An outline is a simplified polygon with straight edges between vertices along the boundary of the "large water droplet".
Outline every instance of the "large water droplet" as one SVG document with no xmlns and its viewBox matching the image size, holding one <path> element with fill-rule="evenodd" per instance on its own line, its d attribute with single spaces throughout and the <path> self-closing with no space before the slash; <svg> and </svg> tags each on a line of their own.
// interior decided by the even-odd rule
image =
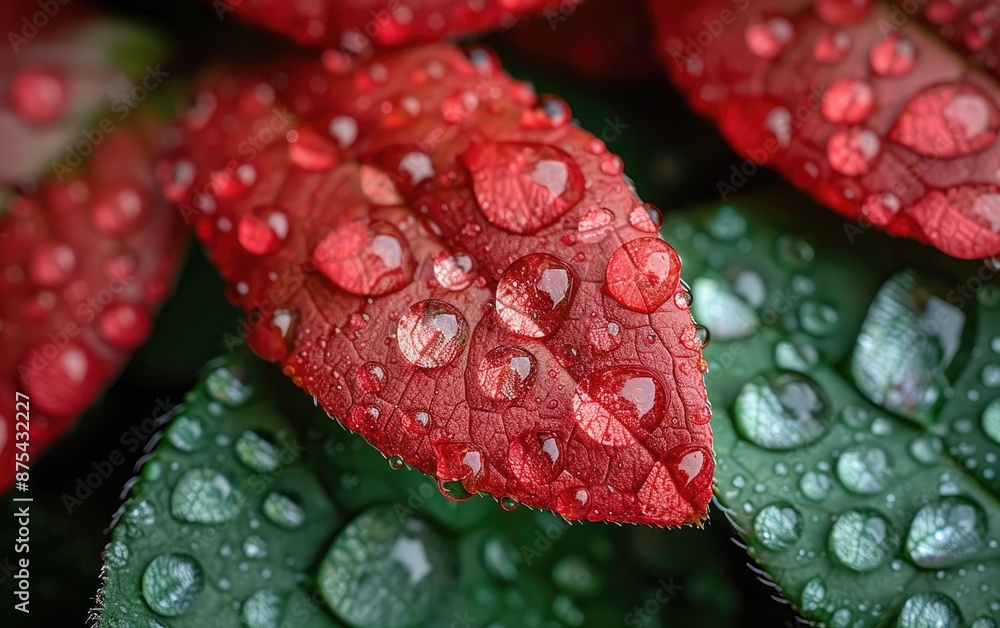
<svg viewBox="0 0 1000 628">
<path fill-rule="evenodd" d="M 421 368 L 437 368 L 447 365 L 463 351 L 469 339 L 469 328 L 465 319 L 454 306 L 437 300 L 427 300 L 416 303 L 400 318 L 397 328 L 397 343 L 401 352 L 408 361 Z"/>
<path fill-rule="evenodd" d="M 294 529 L 300 527 L 305 523 L 306 515 L 304 508 L 295 497 L 281 492 L 273 492 L 268 494 L 263 503 L 262 508 L 265 516 L 274 524 L 285 529 Z"/>
<path fill-rule="evenodd" d="M 573 417 L 579 427 L 594 440 L 605 445 L 622 447 L 635 443 L 635 433 L 654 430 L 662 420 L 667 407 L 667 398 L 658 375 L 652 370 L 636 366 L 616 366 L 589 375 L 578 383 L 573 395 Z"/>
<path fill-rule="evenodd" d="M 920 593 L 910 597 L 904 604 L 896 624 L 898 628 L 959 628 L 962 624 L 961 614 L 955 603 L 948 597 L 939 593 Z"/>
<path fill-rule="evenodd" d="M 334 144 L 309 127 L 301 126 L 295 130 L 294 140 L 288 144 L 289 156 L 291 162 L 303 170 L 319 172 L 332 168 L 339 161 L 339 149 Z"/>
<path fill-rule="evenodd" d="M 851 373 L 857 386 L 870 400 L 886 409 L 911 418 L 919 418 L 939 401 L 947 384 L 945 371 L 959 352 L 966 317 L 962 311 L 937 294 L 946 287 L 937 288 L 937 283 L 909 270 L 895 275 L 886 282 L 874 298 L 856 341 L 851 363 Z"/>
<path fill-rule="evenodd" d="M 677 253 L 669 244 L 658 238 L 639 238 L 625 243 L 614 252 L 608 262 L 606 273 L 606 290 L 621 305 L 633 311 L 644 313 L 652 313 L 674 295 L 680 279 L 680 259 Z"/>
<path fill-rule="evenodd" d="M 720 340 L 732 340 L 749 336 L 758 328 L 759 320 L 753 308 L 732 290 L 728 282 L 708 276 L 698 276 L 692 284 L 692 292 L 693 302 L 691 307 L 694 318 L 710 329 L 715 337 Z"/>
<path fill-rule="evenodd" d="M 881 151 L 881 142 L 878 135 L 872 130 L 859 127 L 852 127 L 836 131 L 829 139 L 826 147 L 827 157 L 832 168 L 843 175 L 856 176 L 866 174 L 870 171 Z"/>
<path fill-rule="evenodd" d="M 579 167 L 571 156 L 559 148 L 542 144 L 481 142 L 472 145 L 459 158 L 470 172 L 478 205 L 489 222 L 503 230 L 518 234 L 531 234 L 552 224 L 577 204 L 582 199 L 584 188 L 584 177 Z"/>
<path fill-rule="evenodd" d="M 915 96 L 906 104 L 889 134 L 891 139 L 920 154 L 938 159 L 970 154 L 992 145 L 996 139 L 1000 116 L 992 99 L 978 88 L 966 83 L 946 83 L 929 87 Z"/>
<path fill-rule="evenodd" d="M 985 545 L 986 522 L 982 511 L 973 501 L 960 497 L 944 497 L 921 508 L 914 517 L 905 544 L 906 551 L 915 563 L 926 568 L 949 567 L 977 554 Z"/>
<path fill-rule="evenodd" d="M 437 462 L 436 475 L 441 482 L 459 482 L 465 490 L 471 494 L 476 493 L 480 485 L 486 482 L 488 470 L 485 458 L 480 450 L 471 444 L 467 443 L 436 443 L 434 447 Z"/>
<path fill-rule="evenodd" d="M 240 244 L 247 251 L 255 255 L 267 255 L 278 251 L 288 235 L 289 227 L 288 217 L 281 208 L 266 206 L 255 210 L 240 217 L 237 229 L 237 237 Z"/>
<path fill-rule="evenodd" d="M 192 469 L 183 474 L 179 479 L 171 494 L 171 513 L 180 520 L 193 523 L 218 524 L 233 520 L 239 514 L 243 497 L 240 491 L 232 486 L 228 478 L 219 472 L 209 469 Z"/>
<path fill-rule="evenodd" d="M 426 524 L 415 518 L 401 518 L 389 507 L 376 507 L 362 513 L 339 533 L 321 563 L 317 580 L 318 591 L 332 610 L 349 625 L 396 628 L 427 623 L 432 606 L 449 582 L 444 543 Z"/>
<path fill-rule="evenodd" d="M 281 462 L 279 458 L 279 452 L 271 441 L 257 432 L 245 430 L 236 441 L 234 447 L 237 456 L 249 469 L 261 473 L 268 473 L 277 471 L 281 466 Z"/>
<path fill-rule="evenodd" d="M 864 445 L 851 448 L 843 452 L 837 460 L 836 472 L 838 478 L 847 490 L 860 495 L 870 495 L 882 492 L 893 478 L 894 474 L 888 454 L 881 447 Z"/>
<path fill-rule="evenodd" d="M 899 540 L 893 528 L 883 516 L 870 509 L 850 510 L 840 516 L 833 525 L 828 540 L 828 546 L 833 556 L 845 566 L 859 572 L 866 572 L 874 570 L 886 562 L 895 552 Z"/>
<path fill-rule="evenodd" d="M 576 278 L 569 266 L 553 256 L 545 254 L 533 254 L 522 257 L 511 264 L 502 275 L 496 289 L 496 310 L 499 317 L 513 333 L 530 338 L 544 338 L 554 333 L 568 316 L 574 295 Z"/>
<path fill-rule="evenodd" d="M 374 221 L 369 224 L 359 220 L 346 223 L 331 231 L 315 248 L 313 256 L 318 269 L 340 288 L 350 293 L 365 296 L 378 296 L 398 291 L 412 282 L 415 264 L 410 248 L 402 234 L 394 226 L 382 221 Z"/>
<path fill-rule="evenodd" d="M 183 615 L 198 598 L 204 587 L 204 579 L 201 567 L 193 558 L 179 554 L 167 553 L 154 558 L 144 572 L 142 579 L 142 595 L 147 604 L 154 612 L 167 617 L 177 617 Z"/>
<path fill-rule="evenodd" d="M 281 595 L 272 589 L 263 589 L 257 591 L 242 604 L 241 618 L 245 628 L 278 628 L 281 623 L 281 618 L 283 602 Z"/>
<path fill-rule="evenodd" d="M 512 443 L 509 450 L 510 465 L 513 472 L 526 486 L 541 486 L 550 484 L 559 474 L 564 465 L 562 449 L 559 438 L 555 433 L 536 430 L 528 430 L 519 435 Z"/>
<path fill-rule="evenodd" d="M 557 512 L 569 520 L 577 520 L 585 518 L 589 512 L 591 507 L 589 491 L 585 488 L 581 487 L 572 487 L 563 490 L 557 497 Z"/>
<path fill-rule="evenodd" d="M 803 520 L 797 510 L 789 504 L 785 503 L 770 504 L 763 508 L 754 519 L 753 526 L 754 535 L 766 548 L 777 551 L 789 547 L 798 541 L 801 536 L 803 527 Z"/>
<path fill-rule="evenodd" d="M 746 384 L 737 397 L 735 408 L 735 422 L 738 430 L 744 437 L 761 447 L 773 450 L 792 449 L 815 441 L 826 433 L 829 416 L 828 406 L 818 386 L 806 376 L 792 372 L 779 372 L 760 377 Z"/>
<path fill-rule="evenodd" d="M 534 356 L 525 350 L 513 347 L 498 347 L 487 352 L 481 360 L 476 372 L 477 380 L 480 389 L 488 398 L 498 401 L 513 401 L 521 397 L 533 385 L 537 362 Z"/>
</svg>

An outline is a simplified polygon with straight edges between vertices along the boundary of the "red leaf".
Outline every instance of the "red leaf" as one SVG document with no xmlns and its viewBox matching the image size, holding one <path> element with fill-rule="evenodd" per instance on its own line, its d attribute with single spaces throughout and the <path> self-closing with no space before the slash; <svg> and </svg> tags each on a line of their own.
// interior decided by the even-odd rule
<svg viewBox="0 0 1000 628">
<path fill-rule="evenodd" d="M 234 11 L 240 17 L 291 37 L 300 44 L 332 46 L 350 55 L 362 53 L 371 46 L 385 47 L 417 42 L 429 42 L 452 36 L 464 35 L 512 25 L 517 18 L 540 12 L 547 5 L 557 6 L 560 0 L 485 0 L 475 3 L 459 0 L 333 0 L 244 0 L 225 4 L 219 15 Z"/>
<path fill-rule="evenodd" d="M 660 215 L 640 202 L 614 165 L 621 162 L 596 138 L 569 123 L 569 110 L 540 108 L 530 88 L 501 73 L 488 53 L 435 46 L 382 56 L 334 74 L 319 63 L 289 63 L 254 76 L 216 80 L 196 100 L 213 104 L 207 119 L 198 108 L 183 121 L 186 146 L 165 171 L 194 169 L 194 187 L 184 190 L 182 208 L 232 288 L 229 297 L 248 312 L 249 342 L 257 353 L 276 362 L 329 412 L 380 449 L 443 481 L 555 510 L 569 518 L 675 525 L 704 519 L 710 497 L 713 460 L 699 338 L 679 279 L 680 261 L 671 247 L 655 237 Z M 455 497 L 456 485 L 441 489 Z"/>
<path fill-rule="evenodd" d="M 17 443 L 23 443 L 22 428 L 15 428 L 15 392 L 30 396 L 30 454 L 32 460 L 99 396 L 106 384 L 114 378 L 132 351 L 148 336 L 154 312 L 170 292 L 184 240 L 183 225 L 159 194 L 152 176 L 153 150 L 150 130 L 132 125 L 107 135 L 84 165 L 63 176 L 48 176 L 33 193 L 14 193 L 0 222 L 0 403 L 0 491 L 11 484 Z"/>
<path fill-rule="evenodd" d="M 973 70 L 946 43 L 919 27 L 919 18 L 938 23 L 967 19 L 983 24 L 975 9 L 946 11 L 949 1 L 918 3 L 926 15 L 904 15 L 899 9 L 864 0 L 766 0 L 751 3 L 718 0 L 702 3 L 649 2 L 659 26 L 660 53 L 670 73 L 697 109 L 715 119 L 726 138 L 748 159 L 773 166 L 830 207 L 867 227 L 870 223 L 896 234 L 927 242 L 956 257 L 971 258 L 1000 255 L 1000 194 L 996 174 L 1000 161 L 997 134 L 1000 97 L 995 68 L 982 54 L 975 57 L 992 71 Z M 735 192 L 741 181 L 719 181 L 724 198 Z M 949 38 L 975 50 L 968 37 L 945 28 Z"/>
</svg>

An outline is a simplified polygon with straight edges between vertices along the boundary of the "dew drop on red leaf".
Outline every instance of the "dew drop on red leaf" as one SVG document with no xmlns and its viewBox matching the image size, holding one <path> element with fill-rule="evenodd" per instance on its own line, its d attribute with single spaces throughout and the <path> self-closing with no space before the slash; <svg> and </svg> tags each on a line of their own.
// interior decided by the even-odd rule
<svg viewBox="0 0 1000 628">
<path fill-rule="evenodd" d="M 977 88 L 963 83 L 949 83 L 932 87 L 918 94 L 906 104 L 890 133 L 890 138 L 922 155 L 948 157 L 973 153 L 993 144 L 996 139 L 1000 115 L 995 104 Z"/>
<path fill-rule="evenodd" d="M 273 253 L 279 250 L 288 234 L 288 217 L 280 208 L 272 207 L 264 207 L 241 217 L 237 227 L 237 237 L 240 244 L 245 250 L 254 255 L 265 255 Z"/>
<path fill-rule="evenodd" d="M 609 260 L 606 273 L 607 289 L 611 296 L 623 306 L 636 312 L 651 313 L 661 306 L 674 294 L 680 279 L 680 260 L 675 250 L 665 242 L 657 238 L 639 238 L 626 243 L 616 250 Z"/>
<path fill-rule="evenodd" d="M 518 480 L 530 487 L 535 487 L 548 484 L 563 470 L 562 451 L 559 438 L 555 433 L 538 430 L 528 430 L 521 434 L 512 442 L 509 452 L 509 457 L 511 468 Z"/>
<path fill-rule="evenodd" d="M 791 22 L 785 17 L 776 16 L 761 19 L 749 25 L 745 32 L 746 45 L 752 53 L 763 59 L 773 59 L 782 53 L 790 44 L 794 37 L 794 28 Z"/>
<path fill-rule="evenodd" d="M 390 224 L 377 220 L 368 224 L 363 221 L 354 221 L 342 225 L 328 234 L 317 246 L 313 255 L 317 268 L 340 288 L 350 293 L 365 296 L 374 296 L 386 294 L 400 290 L 413 280 L 414 261 L 408 245 L 400 232 Z"/>
<path fill-rule="evenodd" d="M 910 72 L 916 64 L 916 47 L 910 39 L 892 33 L 887 38 L 873 46 L 870 52 L 870 64 L 873 71 L 882 76 L 901 76 Z"/>
<path fill-rule="evenodd" d="M 476 377 L 480 390 L 489 398 L 496 401 L 514 401 L 521 397 L 532 387 L 536 375 L 537 359 L 526 350 L 514 347 L 498 347 L 486 353 L 481 360 L 476 370 Z"/>
<path fill-rule="evenodd" d="M 873 89 L 867 81 L 856 79 L 837 79 L 827 88 L 821 108 L 821 113 L 827 121 L 837 123 L 856 123 L 864 121 L 871 113 L 875 106 Z"/>
<path fill-rule="evenodd" d="M 527 338 L 542 338 L 552 335 L 562 324 L 568 315 L 573 300 L 576 278 L 568 265 L 549 254 L 533 254 L 518 259 L 505 270 L 497 286 L 496 295 L 496 308 L 498 316 L 513 333 Z"/>
<path fill-rule="evenodd" d="M 8 102 L 12 110 L 26 121 L 35 124 L 47 124 L 57 121 L 65 113 L 69 100 L 66 78 L 60 70 L 40 66 L 24 67 L 14 73 L 7 88 Z"/>
<path fill-rule="evenodd" d="M 441 301 L 433 300 L 425 300 L 414 304 L 399 320 L 397 336 L 398 347 L 405 358 L 411 363 L 422 368 L 438 368 L 446 365 L 456 358 L 464 349 L 468 341 L 469 327 L 464 317 L 455 307 Z"/>
<path fill-rule="evenodd" d="M 827 156 L 831 166 L 838 172 L 847 175 L 860 175 L 868 173 L 881 150 L 881 142 L 877 134 L 870 130 L 857 127 L 839 130 L 831 136 L 827 143 Z"/>
<path fill-rule="evenodd" d="M 627 446 L 635 442 L 636 432 L 640 429 L 652 432 L 662 421 L 666 405 L 666 396 L 660 379 L 654 372 L 643 367 L 619 366 L 609 368 L 586 377 L 577 384 L 573 397 L 573 412 L 576 423 L 590 437 L 601 444 L 616 447 Z"/>
</svg>

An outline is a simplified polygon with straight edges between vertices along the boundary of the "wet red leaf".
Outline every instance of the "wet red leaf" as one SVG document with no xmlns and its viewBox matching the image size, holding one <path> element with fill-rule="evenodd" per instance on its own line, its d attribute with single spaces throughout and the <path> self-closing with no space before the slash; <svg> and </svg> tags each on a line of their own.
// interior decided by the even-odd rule
<svg viewBox="0 0 1000 628">
<path fill-rule="evenodd" d="M 211 79 L 182 123 L 185 146 L 163 165 L 162 172 L 194 172 L 193 185 L 167 184 L 230 286 L 230 299 L 249 313 L 247 327 L 251 348 L 275 362 L 330 413 L 384 452 L 436 477 L 453 497 L 475 490 L 558 511 L 568 518 L 675 525 L 704 519 L 711 494 L 713 458 L 700 346 L 673 249 L 655 237 L 660 213 L 637 198 L 602 142 L 570 123 L 567 109 L 540 105 L 530 88 L 505 76 L 487 51 L 435 46 L 379 56 L 352 69 L 315 62 L 293 62 L 250 76 Z"/>
<path fill-rule="evenodd" d="M 474 3 L 464 0 L 354 0 L 347 2 L 340 0 L 243 0 L 242 2 L 214 3 L 220 18 L 233 11 L 240 17 L 291 37 L 299 43 L 334 47 L 349 55 L 361 54 L 372 46 L 386 47 L 418 42 L 428 42 L 510 26 L 519 18 L 540 12 L 549 5 L 559 6 L 561 0 L 482 0 Z"/>
<path fill-rule="evenodd" d="M 151 128 L 122 127 L 104 138 L 84 165 L 44 177 L 36 192 L 14 192 L 0 221 L 0 379 L 0 490 L 6 489 L 13 480 L 15 453 L 21 453 L 26 433 L 16 425 L 16 392 L 29 396 L 31 461 L 90 405 L 148 335 L 155 310 L 170 293 L 185 238 L 182 223 L 160 195 L 152 175 L 154 150 Z"/>
<path fill-rule="evenodd" d="M 913 4 L 915 14 L 867 0 L 766 0 L 751 3 L 717 0 L 703 3 L 649 2 L 659 27 L 659 52 L 670 74 L 698 110 L 714 119 L 727 139 L 747 160 L 772 166 L 832 208 L 857 222 L 844 230 L 852 238 L 871 225 L 931 244 L 962 259 L 1000 255 L 1000 147 L 997 143 L 1000 95 L 996 79 L 996 44 L 987 25 L 999 17 L 992 2 L 952 3 L 947 0 Z M 721 178 L 717 186 L 724 199 L 736 193 L 744 181 L 734 173 L 732 179 Z M 978 71 L 952 49 L 953 44 L 984 67 Z M 921 21 L 946 25 L 938 36 L 921 27 Z M 972 29 L 991 36 L 984 44 L 970 34 Z"/>
</svg>

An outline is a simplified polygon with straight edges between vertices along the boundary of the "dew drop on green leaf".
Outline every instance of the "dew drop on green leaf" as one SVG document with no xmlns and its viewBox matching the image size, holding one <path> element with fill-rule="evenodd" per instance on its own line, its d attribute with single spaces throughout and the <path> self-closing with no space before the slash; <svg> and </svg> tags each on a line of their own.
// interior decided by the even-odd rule
<svg viewBox="0 0 1000 628">
<path fill-rule="evenodd" d="M 278 451 L 272 442 L 264 436 L 251 430 L 245 430 L 237 439 L 234 445 L 235 452 L 242 463 L 252 470 L 261 473 L 269 473 L 277 471 L 281 466 Z"/>
<path fill-rule="evenodd" d="M 913 418 L 921 417 L 940 400 L 948 383 L 944 373 L 959 352 L 966 316 L 962 311 L 937 294 L 943 291 L 933 281 L 909 270 L 895 274 L 885 283 L 874 298 L 856 341 L 850 368 L 854 380 L 861 392 L 873 402 L 888 410 Z"/>
<path fill-rule="evenodd" d="M 710 277 L 697 277 L 692 284 L 692 313 L 695 318 L 711 330 L 716 339 L 725 341 L 747 337 L 754 333 L 759 324 L 758 317 L 752 308 L 741 298 L 735 294 L 723 280 Z"/>
<path fill-rule="evenodd" d="M 143 574 L 141 587 L 143 597 L 150 608 L 158 614 L 170 617 L 176 617 L 185 613 L 197 599 L 204 587 L 204 580 L 201 568 L 193 558 L 181 554 L 167 553 L 154 558 Z"/>
<path fill-rule="evenodd" d="M 816 347 L 810 344 L 785 341 L 779 341 L 775 347 L 775 362 L 777 366 L 783 369 L 803 372 L 817 363 L 819 356 Z"/>
<path fill-rule="evenodd" d="M 217 524 L 231 521 L 239 514 L 242 495 L 238 489 L 234 488 L 227 477 L 214 470 L 201 468 L 189 470 L 181 476 L 171 494 L 171 512 L 177 519 L 192 523 Z"/>
<path fill-rule="evenodd" d="M 759 377 L 745 385 L 736 399 L 735 412 L 735 423 L 740 433 L 751 442 L 766 449 L 777 450 L 792 449 L 812 442 L 823 436 L 826 430 L 828 407 L 817 385 L 806 376 L 792 372 L 778 372 Z"/>
<path fill-rule="evenodd" d="M 801 536 L 803 527 L 802 517 L 796 509 L 787 503 L 777 503 L 763 507 L 753 521 L 753 532 L 757 539 L 767 548 L 775 551 L 785 549 L 797 542 Z"/>
<path fill-rule="evenodd" d="M 905 546 L 907 553 L 917 565 L 927 568 L 934 568 L 951 566 L 973 556 L 984 547 L 986 530 L 985 518 L 979 506 L 967 499 L 960 497 L 944 497 L 921 508 L 916 514 L 910 527 Z"/>
<path fill-rule="evenodd" d="M 747 222 L 745 218 L 730 206 L 721 206 L 709 220 L 706 225 L 707 228 L 712 237 L 718 240 L 727 241 L 737 240 L 745 235 L 747 228 Z"/>
<path fill-rule="evenodd" d="M 806 611 L 816 611 L 823 607 L 826 597 L 827 590 L 824 581 L 818 577 L 814 577 L 805 584 L 801 596 L 801 601 L 802 609 Z"/>
<path fill-rule="evenodd" d="M 839 315 L 835 309 L 829 305 L 810 300 L 806 300 L 800 305 L 798 311 L 799 323 L 806 332 L 817 337 L 825 337 L 831 335 L 837 331 L 839 323 Z"/>
<path fill-rule="evenodd" d="M 828 546 L 833 556 L 845 566 L 859 572 L 872 571 L 886 562 L 894 553 L 898 543 L 898 539 L 888 521 L 881 514 L 869 509 L 850 510 L 839 517 L 832 527 L 828 540 Z"/>
<path fill-rule="evenodd" d="M 260 537 L 255 535 L 251 535 L 243 542 L 242 547 L 245 556 L 249 558 L 265 558 L 268 554 L 268 547 L 266 541 Z"/>
<path fill-rule="evenodd" d="M 505 582 L 513 582 L 517 579 L 518 573 L 516 563 L 520 558 L 520 554 L 517 549 L 504 539 L 494 536 L 486 540 L 483 545 L 483 560 L 488 572 L 496 578 Z"/>
<path fill-rule="evenodd" d="M 802 476 L 799 482 L 799 487 L 804 496 L 811 501 L 816 502 L 820 502 L 828 497 L 832 486 L 832 480 L 828 474 L 818 471 L 809 471 Z"/>
<path fill-rule="evenodd" d="M 274 589 L 262 589 L 254 593 L 243 603 L 241 617 L 243 624 L 248 628 L 278 628 L 280 624 L 283 599 Z"/>
<path fill-rule="evenodd" d="M 274 524 L 286 529 L 293 529 L 302 526 L 306 519 L 306 513 L 298 501 L 291 496 L 280 492 L 271 492 L 265 499 L 262 506 L 265 516 Z"/>
<path fill-rule="evenodd" d="M 837 460 L 836 471 L 838 479 L 848 491 L 861 495 L 870 495 L 880 493 L 892 479 L 894 475 L 888 454 L 881 447 L 861 445 L 844 451 Z"/>
<path fill-rule="evenodd" d="M 184 413 L 174 419 L 166 431 L 166 438 L 168 442 L 179 450 L 190 453 L 202 448 L 207 442 L 202 421 L 194 415 Z"/>
<path fill-rule="evenodd" d="M 993 400 L 986 408 L 983 412 L 982 417 L 982 428 L 988 437 L 997 443 L 1000 443 L 1000 398 Z"/>
<path fill-rule="evenodd" d="M 910 455 L 919 463 L 925 465 L 931 465 L 936 463 L 942 450 L 942 444 L 939 438 L 931 436 L 918 436 L 912 440 L 909 446 Z"/>
<path fill-rule="evenodd" d="M 958 628 L 962 621 L 960 613 L 954 602 L 948 597 L 939 593 L 920 593 L 909 597 L 904 604 L 897 621 L 897 628 Z"/>
<path fill-rule="evenodd" d="M 557 588 L 571 595 L 578 597 L 587 597 L 595 594 L 601 589 L 601 578 L 599 574 L 587 559 L 578 555 L 573 555 L 562 558 L 554 565 L 552 571 L 553 582 Z"/>
<path fill-rule="evenodd" d="M 225 367 L 220 367 L 211 372 L 206 378 L 205 384 L 210 396 L 217 401 L 230 407 L 238 407 L 247 403 L 252 395 L 252 388 L 243 382 L 233 371 Z"/>
<path fill-rule="evenodd" d="M 433 600 L 441 593 L 441 588 L 448 579 L 442 542 L 432 530 L 419 519 L 402 519 L 389 507 L 377 507 L 363 513 L 346 526 L 336 538 L 321 563 L 318 579 L 320 593 L 334 612 L 352 626 L 374 626 L 394 628 L 419 624 L 427 617 Z"/>
</svg>

